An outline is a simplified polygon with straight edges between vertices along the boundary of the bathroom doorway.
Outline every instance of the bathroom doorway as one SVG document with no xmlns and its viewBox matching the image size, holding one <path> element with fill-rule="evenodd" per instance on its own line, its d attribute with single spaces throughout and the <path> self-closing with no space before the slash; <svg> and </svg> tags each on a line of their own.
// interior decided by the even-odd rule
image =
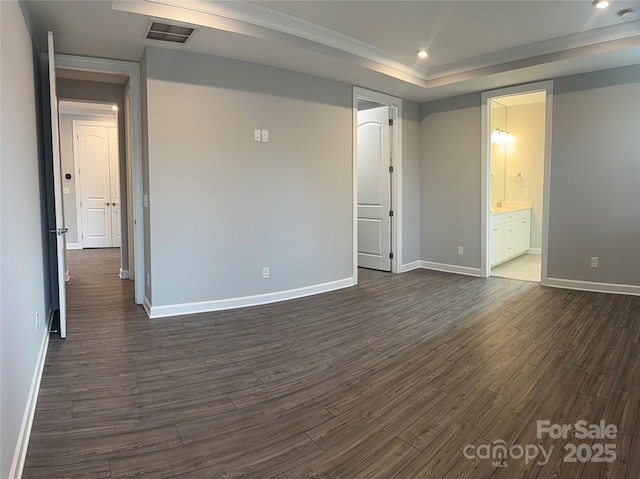
<svg viewBox="0 0 640 479">
<path fill-rule="evenodd" d="M 547 192 L 548 182 L 545 178 L 548 171 L 550 127 L 550 86 L 545 81 L 545 87 L 498 91 L 483 95 L 484 120 L 486 137 L 483 142 L 485 146 L 486 198 L 483 207 L 485 230 L 485 255 L 483 269 L 485 276 L 494 276 L 520 280 L 545 283 L 546 276 L 546 234 L 548 198 Z"/>
</svg>

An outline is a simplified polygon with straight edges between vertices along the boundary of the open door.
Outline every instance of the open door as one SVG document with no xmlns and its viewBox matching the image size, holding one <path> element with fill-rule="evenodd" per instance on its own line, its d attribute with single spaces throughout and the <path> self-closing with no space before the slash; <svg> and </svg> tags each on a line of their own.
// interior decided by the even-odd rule
<svg viewBox="0 0 640 479">
<path fill-rule="evenodd" d="M 55 215 L 55 229 L 51 231 L 56 237 L 57 264 L 60 334 L 62 338 L 66 337 L 66 257 L 65 234 L 69 230 L 65 227 L 64 219 L 61 171 L 60 157 L 58 105 L 56 83 L 53 32 L 48 32 L 48 61 L 51 116 L 52 152 L 54 191 Z"/>
</svg>

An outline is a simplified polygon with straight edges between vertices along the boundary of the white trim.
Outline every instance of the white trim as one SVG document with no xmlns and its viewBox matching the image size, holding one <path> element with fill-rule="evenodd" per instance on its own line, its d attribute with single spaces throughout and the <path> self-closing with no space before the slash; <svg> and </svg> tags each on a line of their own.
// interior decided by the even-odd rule
<svg viewBox="0 0 640 479">
<path fill-rule="evenodd" d="M 126 200 L 133 202 L 133 218 L 134 226 L 133 236 L 134 258 L 136 275 L 140 278 L 144 278 L 144 232 L 142 199 L 143 195 L 142 140 L 141 120 L 142 116 L 141 106 L 140 65 L 136 62 L 113 60 L 57 54 L 55 57 L 56 61 L 56 66 L 68 69 L 97 72 L 129 75 L 129 80 L 131 107 L 131 123 L 124 126 L 131 129 L 132 155 L 133 197 Z M 144 281 L 135 281 L 135 302 L 141 305 L 144 301 Z"/>
<path fill-rule="evenodd" d="M 66 249 L 69 250 L 80 250 L 84 248 L 78 243 L 66 243 Z"/>
<path fill-rule="evenodd" d="M 481 253 L 481 264 L 480 271 L 482 277 L 489 277 L 491 273 L 491 266 L 488 260 L 490 253 L 490 234 L 489 207 L 491 203 L 490 174 L 490 144 L 488 140 L 490 136 L 491 110 L 488 106 L 490 101 L 493 97 L 513 95 L 535 91 L 546 91 L 545 114 L 545 148 L 543 180 L 543 203 L 541 265 L 541 279 L 540 284 L 547 285 L 548 259 L 550 183 L 553 103 L 553 81 L 549 80 L 540 82 L 532 83 L 485 92 L 481 96 Z"/>
<path fill-rule="evenodd" d="M 151 312 L 152 308 L 149 300 L 147 296 L 145 294 L 143 302 L 143 306 L 148 316 L 151 318 Z"/>
<path fill-rule="evenodd" d="M 541 248 L 530 248 L 525 252 L 528 254 L 532 254 L 541 255 Z"/>
<path fill-rule="evenodd" d="M 477 277 L 482 277 L 482 271 L 477 268 L 473 268 L 456 265 L 445 264 L 427 261 L 420 261 L 420 268 L 444 272 L 467 275 Z"/>
<path fill-rule="evenodd" d="M 247 307 L 283 301 L 332 291 L 356 285 L 354 278 L 349 277 L 339 280 L 311 286 L 271 293 L 217 300 L 179 304 L 150 307 L 149 317 L 153 319 L 158 318 L 200 313 L 223 310 Z M 145 309 L 148 301 L 145 297 Z"/>
<path fill-rule="evenodd" d="M 50 337 L 49 331 L 53 312 L 51 310 L 47 325 L 43 333 L 40 349 L 36 363 L 27 400 L 16 447 L 8 477 L 18 479 L 22 476 L 25 461 L 37 402 L 40 385 Z"/>
<path fill-rule="evenodd" d="M 406 264 L 402 264 L 400 272 L 406 272 L 421 268 L 421 263 L 418 259 L 418 261 L 414 261 Z"/>
<path fill-rule="evenodd" d="M 357 284 L 358 255 L 357 250 L 357 133 L 358 99 L 368 100 L 391 107 L 393 114 L 394 125 L 391 131 L 392 135 L 391 140 L 393 147 L 392 157 L 394 170 L 392 176 L 392 208 L 394 215 L 391 220 L 392 251 L 393 257 L 391 264 L 391 272 L 396 273 L 402 272 L 402 210 L 402 120 L 403 116 L 402 107 L 402 99 L 381 93 L 354 86 L 353 91 L 352 145 L 353 197 L 353 276 Z"/>
<path fill-rule="evenodd" d="M 554 278 L 548 278 L 546 286 L 559 288 L 594 292 L 633 295 L 640 295 L 640 286 L 634 285 L 627 285 L 608 283 L 593 282 L 576 280 L 570 280 Z"/>
<path fill-rule="evenodd" d="M 129 279 L 129 272 L 128 270 L 124 270 L 121 268 L 120 267 L 120 271 L 119 275 L 120 279 Z"/>
<path fill-rule="evenodd" d="M 73 100 L 61 100 L 59 103 L 59 113 L 62 115 L 80 115 L 87 116 L 110 117 L 117 125 L 117 112 L 112 109 L 114 103 L 102 102 L 85 102 Z"/>
<path fill-rule="evenodd" d="M 271 40 L 282 38 L 282 34 L 287 35 L 287 41 L 301 48 L 309 48 L 308 43 L 313 42 L 320 47 L 323 54 L 343 59 L 346 53 L 350 60 L 363 67 L 422 87 L 426 86 L 427 69 L 411 61 L 352 37 L 320 25 L 265 7 L 244 2 L 224 2 L 214 1 L 186 2 L 182 0 L 153 0 L 149 2 L 136 2 L 115 0 L 112 5 L 112 9 L 154 17 L 164 18 L 185 23 Z"/>
</svg>

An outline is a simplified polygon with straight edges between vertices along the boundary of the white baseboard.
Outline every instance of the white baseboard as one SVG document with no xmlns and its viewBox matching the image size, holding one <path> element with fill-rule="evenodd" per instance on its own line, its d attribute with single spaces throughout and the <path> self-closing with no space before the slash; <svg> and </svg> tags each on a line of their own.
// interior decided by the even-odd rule
<svg viewBox="0 0 640 479">
<path fill-rule="evenodd" d="M 199 302 L 158 306 L 150 306 L 147 311 L 151 319 L 166 317 L 208 312 L 254 306 L 293 299 L 322 293 L 353 286 L 354 284 L 354 278 L 350 277 L 335 281 L 306 287 L 283 291 L 242 297 Z M 147 309 L 148 300 L 145 296 L 145 309 Z"/>
<path fill-rule="evenodd" d="M 27 400 L 16 447 L 8 477 L 11 479 L 19 479 L 22 475 L 27 452 L 38 396 L 44 366 L 49 342 L 50 334 L 49 334 L 53 312 L 51 311 L 44 329 L 40 348 Z"/>
<path fill-rule="evenodd" d="M 121 268 L 120 267 L 120 271 L 119 275 L 120 279 L 129 279 L 129 270 L 124 270 Z"/>
<path fill-rule="evenodd" d="M 608 293 L 634 295 L 640 295 L 640 286 L 632 285 L 626 285 L 607 283 L 603 283 L 553 278 L 548 278 L 544 286 L 560 288 L 586 291 Z"/>
<path fill-rule="evenodd" d="M 406 272 L 417 269 L 421 268 L 421 266 L 420 261 L 416 261 L 401 265 L 400 273 Z"/>
<path fill-rule="evenodd" d="M 482 275 L 480 268 L 473 268 L 455 265 L 451 265 L 427 261 L 420 261 L 420 267 L 424 269 L 436 270 L 437 271 L 453 273 L 467 275 L 477 277 L 481 277 Z"/>
<path fill-rule="evenodd" d="M 530 254 L 534 254 L 541 255 L 541 248 L 529 248 L 526 252 Z"/>
<path fill-rule="evenodd" d="M 148 298 L 145 293 L 145 295 L 143 299 L 143 306 L 148 316 L 151 318 L 151 310 L 152 308 L 150 302 Z"/>
<path fill-rule="evenodd" d="M 81 245 L 78 243 L 66 243 L 66 249 L 69 250 L 78 250 L 83 249 Z"/>
</svg>

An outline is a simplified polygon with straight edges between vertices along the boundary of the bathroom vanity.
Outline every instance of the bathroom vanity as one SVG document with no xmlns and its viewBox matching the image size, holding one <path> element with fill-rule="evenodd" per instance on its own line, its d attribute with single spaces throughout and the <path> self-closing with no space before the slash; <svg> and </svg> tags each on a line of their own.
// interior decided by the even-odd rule
<svg viewBox="0 0 640 479">
<path fill-rule="evenodd" d="M 521 208 L 506 208 L 499 207 L 495 208 L 491 208 L 491 226 L 490 230 L 491 234 L 490 265 L 494 266 L 523 254 L 529 250 L 530 246 L 531 212 L 531 207 Z"/>
</svg>

